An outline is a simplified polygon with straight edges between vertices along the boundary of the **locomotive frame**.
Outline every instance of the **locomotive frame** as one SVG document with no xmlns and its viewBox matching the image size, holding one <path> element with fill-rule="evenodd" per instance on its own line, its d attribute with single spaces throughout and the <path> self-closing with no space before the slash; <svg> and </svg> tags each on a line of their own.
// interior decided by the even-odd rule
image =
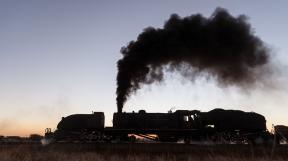
<svg viewBox="0 0 288 161">
<path fill-rule="evenodd" d="M 189 143 L 197 141 L 210 141 L 215 143 L 242 144 L 250 143 L 254 144 L 259 143 L 270 143 L 274 141 L 274 135 L 267 131 L 265 117 L 259 114 L 252 112 L 245 112 L 238 110 L 233 110 L 215 109 L 208 112 L 201 112 L 197 110 L 178 110 L 174 112 L 162 113 L 147 113 L 143 110 L 140 110 L 137 114 L 136 112 L 126 113 L 114 113 L 113 118 L 113 127 L 104 127 L 104 122 L 105 118 L 103 112 L 95 112 L 91 114 L 76 114 L 65 117 L 58 123 L 57 128 L 53 133 L 48 127 L 45 132 L 45 138 L 56 142 L 79 141 L 89 142 L 93 141 L 98 142 L 135 142 L 136 138 L 140 137 L 159 142 L 177 142 L 182 141 L 186 143 Z"/>
</svg>

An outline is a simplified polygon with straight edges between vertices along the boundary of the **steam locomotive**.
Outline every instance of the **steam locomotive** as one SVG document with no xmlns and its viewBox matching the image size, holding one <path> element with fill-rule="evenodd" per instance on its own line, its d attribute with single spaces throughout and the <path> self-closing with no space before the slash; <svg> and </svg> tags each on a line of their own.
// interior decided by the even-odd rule
<svg viewBox="0 0 288 161">
<path fill-rule="evenodd" d="M 257 141 L 266 142 L 273 140 L 272 134 L 267 131 L 265 117 L 259 114 L 252 112 L 247 112 L 236 110 L 214 109 L 208 112 L 203 112 L 196 110 L 178 110 L 174 112 L 162 113 L 148 113 L 142 109 L 138 113 L 134 112 L 128 113 L 123 112 L 114 113 L 113 118 L 113 127 L 105 127 L 104 124 L 105 117 L 103 112 L 94 112 L 91 114 L 76 114 L 65 117 L 58 123 L 57 128 L 53 133 L 48 127 L 45 133 L 45 138 L 54 140 L 55 141 L 97 141 L 101 142 L 110 141 L 135 141 L 138 137 L 160 142 L 175 142 L 184 141 L 186 144 L 194 141 L 208 141 L 227 143 L 256 143 Z"/>
</svg>

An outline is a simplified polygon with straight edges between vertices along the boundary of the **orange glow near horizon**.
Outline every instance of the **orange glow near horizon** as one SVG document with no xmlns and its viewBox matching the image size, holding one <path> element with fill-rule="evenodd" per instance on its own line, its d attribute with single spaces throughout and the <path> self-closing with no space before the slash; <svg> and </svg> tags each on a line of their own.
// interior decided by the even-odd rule
<svg viewBox="0 0 288 161">
<path fill-rule="evenodd" d="M 8 129 L 4 131 L 1 130 L 0 133 L 0 135 L 7 136 L 16 136 L 27 137 L 31 135 L 29 134 L 35 134 L 44 135 L 45 129 L 44 127 L 42 130 L 42 127 L 34 127 L 34 128 L 30 126 L 31 127 L 27 128 L 22 127 L 15 129 L 17 128 L 13 129 Z"/>
<path fill-rule="evenodd" d="M 15 123 L 12 127 L 10 123 L 9 126 L 1 127 L 0 131 L 0 135 L 7 136 L 16 136 L 27 137 L 31 135 L 29 134 L 35 134 L 44 135 L 45 133 L 45 129 L 47 128 L 51 128 L 53 131 L 57 125 L 57 122 L 41 122 L 40 119 L 38 123 L 31 122 L 27 122 Z"/>
</svg>

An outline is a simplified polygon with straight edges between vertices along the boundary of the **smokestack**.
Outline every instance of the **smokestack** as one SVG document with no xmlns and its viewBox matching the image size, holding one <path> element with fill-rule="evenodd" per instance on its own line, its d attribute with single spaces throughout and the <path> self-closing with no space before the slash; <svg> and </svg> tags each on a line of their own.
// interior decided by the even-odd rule
<svg viewBox="0 0 288 161">
<path fill-rule="evenodd" d="M 224 9 L 218 7 L 210 17 L 204 17 L 200 14 L 197 14 L 182 18 L 180 18 L 177 14 L 173 14 L 164 25 L 163 29 L 150 27 L 145 29 L 138 37 L 136 41 L 132 41 L 126 46 L 121 49 L 123 58 L 118 61 L 117 90 L 117 102 L 118 112 L 122 112 L 123 105 L 127 100 L 131 93 L 135 92 L 144 84 L 151 84 L 155 82 L 161 82 L 165 71 L 163 67 L 168 66 L 169 71 L 176 71 L 181 73 L 184 77 L 188 77 L 194 79 L 201 75 L 206 74 L 210 77 L 215 79 L 220 86 L 236 85 L 242 87 L 255 84 L 258 76 L 261 75 L 260 68 L 269 61 L 269 55 L 268 50 L 257 36 L 255 36 L 253 30 L 247 21 L 246 16 L 242 15 L 235 17 L 232 16 Z"/>
</svg>

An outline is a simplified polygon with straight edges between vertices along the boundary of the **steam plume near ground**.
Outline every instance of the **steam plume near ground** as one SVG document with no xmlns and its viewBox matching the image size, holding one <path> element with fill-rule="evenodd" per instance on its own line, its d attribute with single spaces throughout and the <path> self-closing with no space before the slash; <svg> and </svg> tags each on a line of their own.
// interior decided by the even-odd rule
<svg viewBox="0 0 288 161">
<path fill-rule="evenodd" d="M 253 30 L 247 20 L 246 16 L 242 15 L 234 17 L 224 9 L 218 7 L 210 17 L 204 17 L 200 14 L 197 14 L 182 18 L 173 13 L 162 29 L 150 27 L 145 29 L 138 37 L 136 41 L 131 41 L 127 46 L 122 48 L 121 51 L 123 58 L 118 61 L 117 90 L 117 102 L 118 112 L 121 112 L 124 104 L 130 95 L 138 90 L 144 84 L 150 84 L 163 81 L 165 71 L 182 73 L 183 77 L 193 80 L 200 76 L 204 76 L 215 79 L 220 86 L 224 86 L 235 85 L 241 87 L 254 86 L 265 73 L 263 68 L 269 61 L 269 51 L 262 41 L 255 35 Z"/>
</svg>

